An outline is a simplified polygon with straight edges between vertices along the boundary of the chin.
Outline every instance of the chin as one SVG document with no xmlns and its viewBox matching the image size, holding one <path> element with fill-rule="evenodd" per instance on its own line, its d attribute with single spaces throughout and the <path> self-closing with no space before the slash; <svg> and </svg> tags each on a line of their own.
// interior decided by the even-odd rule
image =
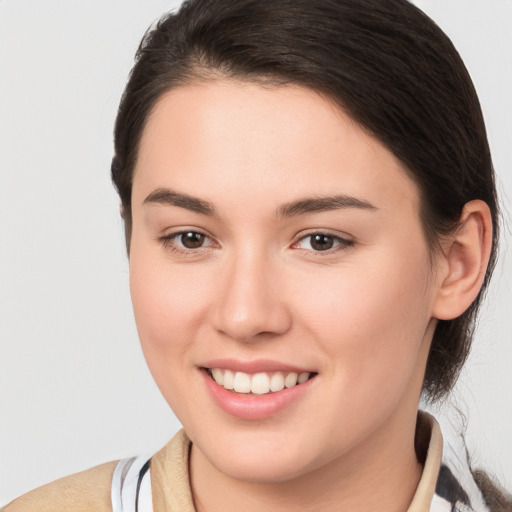
<svg viewBox="0 0 512 512">
<path fill-rule="evenodd" d="M 261 427 L 250 431 L 225 434 L 200 438 L 195 445 L 214 467 L 219 471 L 233 479 L 256 483 L 274 483 L 285 482 L 299 477 L 312 471 L 325 463 L 322 458 L 311 439 L 298 433 L 267 431 Z"/>
<path fill-rule="evenodd" d="M 245 456 L 238 456 L 224 457 L 210 461 L 218 470 L 233 479 L 254 483 L 270 484 L 275 483 L 280 483 L 292 480 L 301 476 L 311 471 L 311 470 L 300 457 L 301 453 L 296 453 L 293 458 L 285 459 L 280 454 L 277 456 L 273 454 L 248 460 Z"/>
</svg>

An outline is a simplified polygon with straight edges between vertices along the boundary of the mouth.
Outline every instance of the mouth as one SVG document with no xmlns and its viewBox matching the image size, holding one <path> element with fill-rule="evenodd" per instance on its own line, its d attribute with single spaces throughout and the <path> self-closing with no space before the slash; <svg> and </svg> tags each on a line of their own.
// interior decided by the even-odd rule
<svg viewBox="0 0 512 512">
<path fill-rule="evenodd" d="M 227 390 L 237 394 L 250 395 L 267 395 L 302 385 L 316 376 L 317 372 L 306 372 L 280 371 L 268 372 L 248 373 L 215 367 L 210 368 L 204 368 L 204 370 L 215 383 Z"/>
</svg>

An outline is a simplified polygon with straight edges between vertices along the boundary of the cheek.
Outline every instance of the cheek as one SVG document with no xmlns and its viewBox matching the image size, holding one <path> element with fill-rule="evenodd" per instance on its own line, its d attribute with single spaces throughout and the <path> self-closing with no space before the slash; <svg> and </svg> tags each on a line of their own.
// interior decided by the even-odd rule
<svg viewBox="0 0 512 512">
<path fill-rule="evenodd" d="M 379 258 L 371 258 L 368 265 L 340 268 L 338 272 L 326 273 L 323 278 L 317 274 L 315 279 L 296 290 L 297 303 L 302 304 L 302 311 L 297 317 L 315 338 L 317 343 L 329 357 L 329 367 L 327 371 L 333 374 L 333 382 L 337 389 L 349 390 L 351 399 L 362 407 L 377 406 L 386 395 L 393 401 L 406 391 L 412 380 L 422 373 L 425 362 L 421 351 L 430 319 L 429 267 L 423 251 L 416 254 L 409 252 L 407 257 L 397 258 L 396 253 L 392 255 L 381 254 Z"/>
<path fill-rule="evenodd" d="M 182 268 L 170 265 L 165 259 L 155 257 L 147 251 L 138 250 L 137 244 L 133 244 L 130 259 L 130 288 L 135 317 L 141 343 L 147 362 L 158 383 L 158 367 L 168 368 L 173 364 L 185 364 L 186 349 L 191 340 L 191 336 L 199 327 L 207 309 L 208 292 L 209 288 L 206 277 L 196 270 L 193 279 L 187 265 Z"/>
</svg>

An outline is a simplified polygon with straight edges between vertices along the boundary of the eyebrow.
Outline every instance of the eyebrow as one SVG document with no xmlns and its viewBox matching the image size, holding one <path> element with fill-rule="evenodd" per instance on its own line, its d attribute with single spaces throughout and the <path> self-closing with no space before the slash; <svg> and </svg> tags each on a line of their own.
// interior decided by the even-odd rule
<svg viewBox="0 0 512 512">
<path fill-rule="evenodd" d="M 306 198 L 283 204 L 277 210 L 275 215 L 279 218 L 287 218 L 310 213 L 317 213 L 341 209 L 354 208 L 368 210 L 377 210 L 376 207 L 367 201 L 346 195 Z M 217 216 L 217 212 L 213 204 L 207 201 L 182 193 L 166 188 L 159 188 L 148 195 L 144 200 L 144 204 L 150 204 L 171 205 L 186 209 L 207 216 Z"/>
<path fill-rule="evenodd" d="M 158 188 L 147 196 L 144 201 L 144 204 L 150 204 L 171 205 L 183 208 L 207 216 L 216 216 L 216 209 L 210 202 L 182 193 L 177 192 L 166 188 Z"/>
<path fill-rule="evenodd" d="M 360 199 L 342 194 L 340 195 L 312 198 L 307 198 L 285 204 L 278 208 L 277 213 L 277 217 L 291 217 L 311 213 L 316 213 L 341 209 L 354 208 L 368 210 L 378 210 L 375 206 L 368 202 Z"/>
</svg>

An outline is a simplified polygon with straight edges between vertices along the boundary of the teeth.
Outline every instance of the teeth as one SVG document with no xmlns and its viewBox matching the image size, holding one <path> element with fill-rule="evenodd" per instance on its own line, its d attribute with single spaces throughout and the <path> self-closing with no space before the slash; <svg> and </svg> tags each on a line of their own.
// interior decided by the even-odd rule
<svg viewBox="0 0 512 512">
<path fill-rule="evenodd" d="M 304 383 L 305 382 L 309 379 L 309 375 L 311 375 L 307 372 L 306 372 L 299 374 L 297 382 L 300 384 Z"/>
<path fill-rule="evenodd" d="M 252 376 L 251 382 L 251 392 L 255 394 L 265 394 L 269 393 L 270 389 L 270 379 L 266 373 L 259 373 Z"/>
<path fill-rule="evenodd" d="M 234 391 L 238 393 L 249 393 L 251 390 L 251 379 L 249 375 L 241 372 L 237 372 L 234 379 L 233 386 Z"/>
<path fill-rule="evenodd" d="M 298 374 L 294 372 L 292 372 L 288 374 L 285 379 L 285 386 L 286 388 L 290 388 L 296 385 L 297 383 Z"/>
<path fill-rule="evenodd" d="M 228 390 L 232 390 L 237 393 L 262 395 L 283 390 L 305 382 L 313 375 L 307 371 L 299 374 L 295 372 L 284 373 L 284 372 L 248 374 L 243 372 L 234 372 L 230 370 L 226 370 L 218 368 L 211 368 L 210 373 L 216 383 Z"/>
<path fill-rule="evenodd" d="M 284 375 L 280 372 L 278 372 L 273 375 L 272 376 L 270 380 L 270 389 L 272 392 L 281 391 L 285 386 L 285 380 Z"/>
<path fill-rule="evenodd" d="M 223 377 L 222 382 L 217 382 L 220 384 L 218 385 L 223 385 L 225 389 L 229 390 L 233 389 L 234 385 L 234 374 L 230 370 L 226 370 Z"/>
<path fill-rule="evenodd" d="M 223 385 L 224 377 L 222 370 L 219 369 L 219 368 L 216 368 L 212 369 L 212 375 L 214 379 L 219 385 Z"/>
</svg>

